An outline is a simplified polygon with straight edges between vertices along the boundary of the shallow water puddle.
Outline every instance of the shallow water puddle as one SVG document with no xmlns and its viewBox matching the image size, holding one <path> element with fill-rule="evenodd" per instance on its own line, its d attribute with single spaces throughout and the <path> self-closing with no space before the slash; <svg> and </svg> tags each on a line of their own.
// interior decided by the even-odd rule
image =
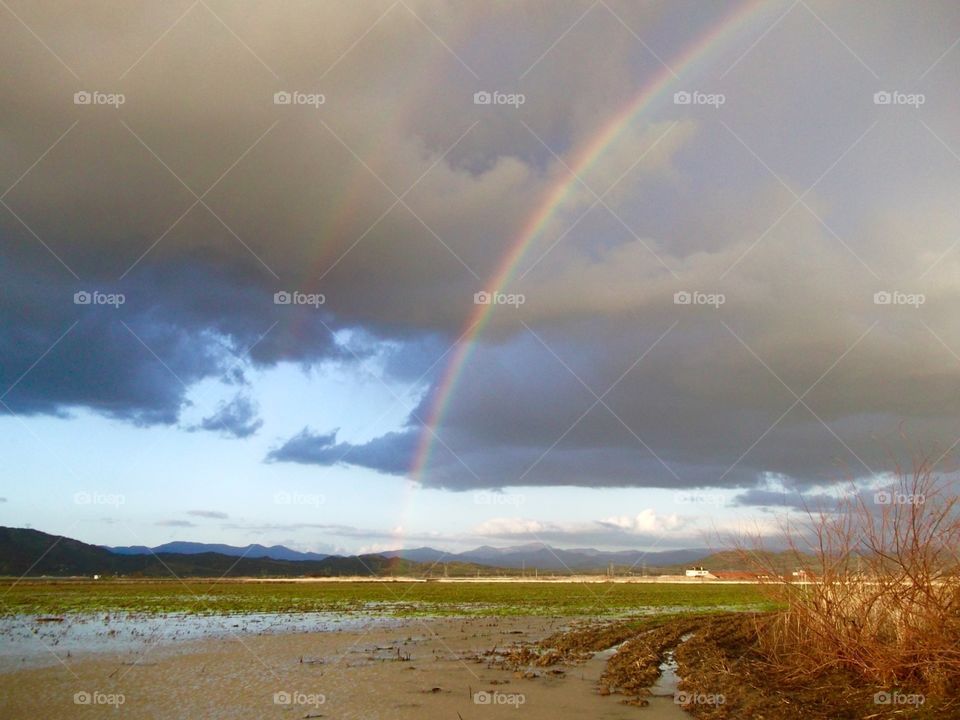
<svg viewBox="0 0 960 720">
<path fill-rule="evenodd" d="M 678 667 L 674 648 L 665 652 L 663 661 L 659 667 L 661 673 L 656 683 L 650 688 L 651 694 L 645 707 L 636 708 L 633 716 L 650 720 L 690 720 L 691 716 L 682 709 L 674 700 L 680 678 L 677 673 Z M 624 643 L 597 653 L 584 666 L 584 675 L 591 677 L 593 682 L 599 680 L 609 659 L 617 653 Z M 609 695 L 605 700 L 620 703 L 619 696 Z M 681 643 L 690 639 L 694 633 L 687 633 L 680 638 Z"/>
<path fill-rule="evenodd" d="M 0 673 L 28 667 L 39 667 L 58 663 L 58 659 L 100 652 L 139 653 L 146 647 L 159 643 L 169 645 L 186 641 L 215 638 L 287 633 L 346 632 L 377 626 L 386 627 L 399 624 L 398 619 L 336 613 L 253 613 L 233 615 L 210 615 L 123 613 L 99 614 L 80 613 L 67 615 L 55 622 L 48 622 L 47 618 L 28 615 L 13 615 L 0 618 Z"/>
<path fill-rule="evenodd" d="M 667 696 L 672 699 L 677 691 L 680 678 L 677 674 L 678 667 L 678 663 L 676 659 L 676 648 L 672 648 L 664 653 L 664 658 L 659 667 L 661 673 L 656 683 L 650 688 L 651 694 L 655 697 L 660 697 Z M 680 643 L 684 643 L 693 637 L 694 633 L 687 633 L 680 637 Z"/>
</svg>

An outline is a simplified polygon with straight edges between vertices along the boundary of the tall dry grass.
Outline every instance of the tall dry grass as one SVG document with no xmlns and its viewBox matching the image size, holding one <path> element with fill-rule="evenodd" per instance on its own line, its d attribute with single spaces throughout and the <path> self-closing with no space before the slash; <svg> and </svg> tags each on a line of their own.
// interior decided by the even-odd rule
<svg viewBox="0 0 960 720">
<path fill-rule="evenodd" d="M 738 549 L 765 579 L 766 587 L 785 608 L 760 629 L 761 649 L 776 669 L 792 680 L 803 681 L 834 669 L 854 674 L 873 686 L 909 688 L 913 691 L 942 696 L 960 693 L 960 500 L 947 482 L 935 473 L 929 454 L 912 462 L 912 468 L 895 467 L 893 484 L 879 493 L 867 496 L 851 491 L 838 507 L 806 512 L 806 522 L 783 525 L 783 533 L 791 558 L 806 577 L 779 574 L 757 542 L 738 542 Z"/>
</svg>

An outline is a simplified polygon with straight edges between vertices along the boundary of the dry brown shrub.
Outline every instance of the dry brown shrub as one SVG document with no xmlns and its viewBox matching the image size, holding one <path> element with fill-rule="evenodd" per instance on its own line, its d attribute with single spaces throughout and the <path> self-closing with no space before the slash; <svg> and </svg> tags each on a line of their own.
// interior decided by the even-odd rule
<svg viewBox="0 0 960 720">
<path fill-rule="evenodd" d="M 766 587 L 783 608 L 760 635 L 761 650 L 784 679 L 804 683 L 816 676 L 838 671 L 850 673 L 875 686 L 905 688 L 945 698 L 960 692 L 960 502 L 950 483 L 937 474 L 931 452 L 914 459 L 908 469 L 894 462 L 893 484 L 876 494 L 865 497 L 852 489 L 835 509 L 807 510 L 805 522 L 783 524 L 783 536 L 795 565 L 804 575 L 781 574 L 756 538 L 738 540 L 737 549 L 763 578 Z"/>
</svg>

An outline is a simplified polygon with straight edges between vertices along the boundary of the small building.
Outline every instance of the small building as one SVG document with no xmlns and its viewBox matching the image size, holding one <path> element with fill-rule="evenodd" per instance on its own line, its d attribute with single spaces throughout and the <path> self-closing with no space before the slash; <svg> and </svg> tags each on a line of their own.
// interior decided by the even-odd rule
<svg viewBox="0 0 960 720">
<path fill-rule="evenodd" d="M 698 566 L 685 570 L 685 576 L 692 578 L 702 578 L 711 577 L 710 572 L 701 566 Z"/>
</svg>

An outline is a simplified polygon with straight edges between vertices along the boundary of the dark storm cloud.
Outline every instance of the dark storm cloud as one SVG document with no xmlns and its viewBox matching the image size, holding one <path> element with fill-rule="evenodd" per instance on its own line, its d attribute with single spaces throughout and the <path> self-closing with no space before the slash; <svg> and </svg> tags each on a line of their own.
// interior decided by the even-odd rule
<svg viewBox="0 0 960 720">
<path fill-rule="evenodd" d="M 428 380 L 436 375 L 435 370 L 443 368 L 452 348 L 452 341 L 444 336 L 428 335 L 421 338 L 413 338 L 406 342 L 399 343 L 385 353 L 384 372 L 387 377 L 408 383 Z"/>
<path fill-rule="evenodd" d="M 838 501 L 837 496 L 818 493 L 805 493 L 798 491 L 784 491 L 766 490 L 754 488 L 738 494 L 732 500 L 732 504 L 744 506 L 780 507 L 801 510 L 817 511 L 821 509 L 828 510 L 836 508 Z"/>
<path fill-rule="evenodd" d="M 324 464 L 332 464 L 336 461 L 330 451 L 335 446 L 337 431 L 326 434 L 318 434 L 305 427 L 300 433 L 286 441 L 281 447 L 270 452 L 267 458 L 268 461 L 291 461 L 303 463 Z"/>
<path fill-rule="evenodd" d="M 703 70 L 729 98 L 722 111 L 662 105 L 622 129 L 610 150 L 582 169 L 517 265 L 507 290 L 525 293 L 524 306 L 493 308 L 437 428 L 424 431 L 452 345 L 469 327 L 475 291 L 485 288 L 559 182 L 571 180 L 570 161 L 663 68 L 602 5 L 553 47 L 582 11 L 579 3 L 554 3 L 544 16 L 509 4 L 410 2 L 365 35 L 382 10 L 359 4 L 219 8 L 229 31 L 199 3 L 164 37 L 177 17 L 156 3 L 128 3 L 71 13 L 21 2 L 17 12 L 36 36 L 3 12 L 3 97 L 0 229 L 0 394 L 16 414 L 65 414 L 78 407 L 139 424 L 177 424 L 191 387 L 218 378 L 245 393 L 203 421 L 207 428 L 243 437 L 257 430 L 246 369 L 384 357 L 387 378 L 433 386 L 403 428 L 360 444 L 305 430 L 272 452 L 267 459 L 319 465 L 352 464 L 400 476 L 410 469 L 421 435 L 433 446 L 422 483 L 451 489 L 530 484 L 741 487 L 743 502 L 760 501 L 768 472 L 810 485 L 883 470 L 883 444 L 905 420 L 908 432 L 949 447 L 955 439 L 960 337 L 956 324 L 959 223 L 954 210 L 960 167 L 944 145 L 957 147 L 956 52 L 945 55 L 960 27 L 956 7 L 941 3 L 915 23 L 909 7 L 889 7 L 868 25 L 836 8 L 825 19 L 877 68 L 909 68 L 931 98 L 922 110 L 874 106 L 875 79 L 818 23 L 785 23 L 756 47 L 728 47 Z M 656 41 L 664 58 L 680 57 L 696 38 L 669 3 L 619 8 L 625 22 Z M 527 104 L 518 108 L 476 108 L 471 94 L 497 80 L 507 86 L 526 71 Z M 122 109 L 73 105 L 73 93 L 97 86 L 126 94 Z M 276 90 L 317 88 L 328 101 L 320 108 L 273 105 Z M 924 292 L 922 308 L 874 302 L 875 292 Z M 676 292 L 724 293 L 721 307 L 676 304 Z M 123 293 L 123 305 L 74 305 L 75 292 Z M 324 295 L 323 304 L 274 303 L 276 292 Z M 496 54 L 463 39 L 473 33 L 502 39 Z M 456 58 L 410 12 L 424 11 Z M 363 337 L 347 350 L 334 339 L 341 330 Z M 720 83 L 722 71 L 748 48 L 751 53 Z M 36 38 L 56 50 L 82 81 L 65 69 Z"/>
<path fill-rule="evenodd" d="M 275 305 L 271 288 L 250 287 L 241 273 L 200 261 L 157 264 L 143 269 L 138 277 L 120 282 L 79 282 L 59 277 L 56 271 L 42 267 L 45 258 L 34 249 L 19 253 L 17 265 L 0 268 L 4 290 L 0 298 L 0 316 L 4 330 L 0 335 L 0 385 L 7 391 L 2 400 L 17 414 L 60 413 L 79 406 L 140 424 L 176 423 L 190 386 L 206 377 L 243 385 L 246 365 L 269 366 L 281 361 L 312 363 L 324 359 L 344 359 L 347 355 L 334 343 L 330 327 L 314 309 Z M 237 398 L 203 422 L 202 427 L 244 437 L 256 431 L 255 407 L 249 399 Z M 76 294 L 90 298 L 90 304 L 76 304 Z M 41 267 L 30 274 L 30 261 Z M 123 298 L 110 304 L 111 296 Z"/>
<path fill-rule="evenodd" d="M 332 340 L 331 331 L 364 325 L 372 337 L 418 338 L 420 322 L 407 309 L 415 301 L 406 271 L 421 275 L 422 304 L 431 293 L 428 268 L 449 270 L 458 282 L 470 275 L 410 212 L 401 208 L 374 229 L 370 224 L 394 200 L 339 142 L 340 132 L 359 145 L 355 104 L 341 102 L 343 117 L 324 116 L 338 130 L 317 135 L 316 115 L 274 106 L 275 79 L 261 69 L 241 80 L 236 62 L 249 69 L 258 64 L 228 31 L 211 33 L 205 11 L 183 21 L 180 39 L 151 48 L 151 24 L 163 21 L 149 6 L 127 6 L 129 35 L 117 26 L 105 34 L 93 17 L 26 12 L 23 20 L 53 41 L 69 45 L 95 28 L 99 68 L 130 72 L 121 89 L 129 99 L 140 98 L 136 116 L 71 104 L 75 86 L 69 74 L 48 73 L 49 56 L 30 34 L 6 25 L 12 42 L 3 46 L 18 71 L 4 75 L 0 88 L 10 111 L 2 122 L 8 156 L 0 186 L 7 208 L 0 208 L 0 236 L 3 247 L 0 350 L 0 393 L 15 413 L 61 413 L 78 406 L 142 424 L 176 422 L 188 388 L 205 377 L 235 381 L 247 361 L 266 367 L 285 361 L 307 364 L 346 357 Z M 400 191 L 408 187 L 431 159 L 398 128 L 382 130 L 395 137 L 396 163 L 376 170 Z M 275 23 L 305 27 L 304 18 L 280 13 L 261 38 L 281 57 L 296 33 L 280 32 Z M 343 52 L 300 37 L 310 52 L 289 58 L 296 66 L 330 65 Z M 72 295 L 79 291 L 124 293 L 125 303 L 118 308 L 73 306 Z M 275 305 L 276 292 L 324 293 L 327 305 Z M 418 20 L 400 12 L 405 29 L 390 34 L 389 43 L 402 44 Z M 365 28 L 370 19 L 361 12 L 344 13 L 342 29 Z M 379 53 L 357 53 L 353 60 L 377 68 Z M 163 78 L 172 67 L 187 71 L 172 88 Z M 231 423 L 244 434 L 233 416 L 208 418 L 211 428 Z M 371 230 L 361 248 L 345 253 L 366 230 Z M 453 327 L 457 315 L 449 310 L 439 324 Z M 342 202 L 356 203 L 352 213 L 339 217 Z M 195 197 L 216 183 L 202 205 Z M 149 47 L 151 54 L 132 68 L 137 56 Z M 280 121 L 283 132 L 265 132 Z M 338 272 L 318 283 L 335 264 Z M 363 113 L 368 119 L 390 113 Z M 381 88 L 370 86 L 371 99 Z"/>
<path fill-rule="evenodd" d="M 353 465 L 395 475 L 401 475 L 409 471 L 409 463 L 415 449 L 417 437 L 414 431 L 391 432 L 365 443 L 357 444 L 336 441 L 337 431 L 323 435 L 314 433 L 305 427 L 299 434 L 289 439 L 279 448 L 270 452 L 267 457 L 268 461 L 291 462 L 324 466 L 343 465 Z"/>
<path fill-rule="evenodd" d="M 28 277 L 21 271 L 13 282 L 5 285 L 0 307 L 3 329 L 0 335 L 0 381 L 7 392 L 3 400 L 15 413 L 60 413 L 70 408 L 83 407 L 140 424 L 176 422 L 187 386 L 203 377 L 218 373 L 224 357 L 212 347 L 197 342 L 192 328 L 182 323 L 158 322 L 135 310 L 132 295 L 128 290 L 129 305 L 75 305 L 74 293 L 95 291 L 115 295 L 122 291 L 108 287 L 82 290 L 72 283 L 48 282 L 49 274 Z"/>
<path fill-rule="evenodd" d="M 238 396 L 226 403 L 222 403 L 214 414 L 203 419 L 199 425 L 200 429 L 218 432 L 222 434 L 238 438 L 249 437 L 258 431 L 264 422 L 257 416 L 258 410 L 256 403 L 247 397 Z"/>
</svg>

